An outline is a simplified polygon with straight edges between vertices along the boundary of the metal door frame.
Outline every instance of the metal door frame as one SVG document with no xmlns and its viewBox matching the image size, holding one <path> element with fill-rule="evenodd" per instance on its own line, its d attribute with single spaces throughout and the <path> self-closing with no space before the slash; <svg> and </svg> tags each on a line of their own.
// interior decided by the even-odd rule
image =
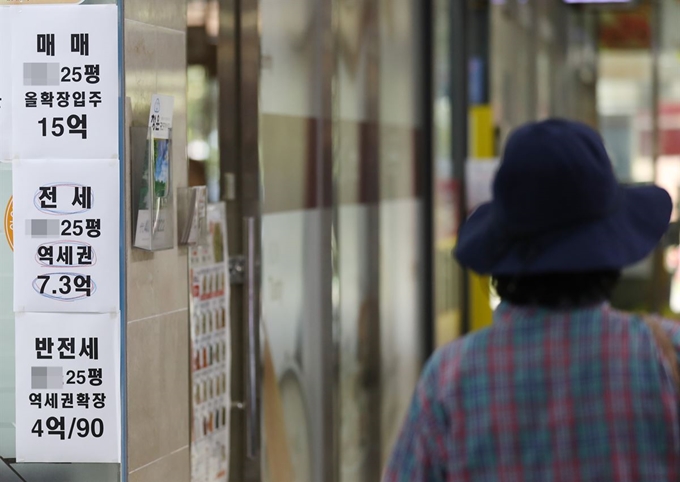
<svg viewBox="0 0 680 482">
<path fill-rule="evenodd" d="M 468 94 L 468 61 L 469 57 L 468 48 L 469 28 L 468 15 L 469 9 L 467 0 L 451 0 L 449 8 L 449 19 L 450 31 L 449 40 L 450 84 L 449 89 L 451 100 L 451 135 L 452 143 L 451 150 L 454 178 L 458 180 L 459 190 L 459 214 L 458 219 L 462 222 L 467 218 L 466 187 L 465 167 L 468 155 L 468 111 L 469 107 Z M 460 280 L 461 300 L 461 334 L 466 334 L 470 328 L 469 278 L 467 270 L 463 269 Z"/>
<path fill-rule="evenodd" d="M 232 284 L 230 306 L 233 371 L 231 388 L 233 401 L 230 435 L 230 480 L 258 482 L 262 479 L 261 405 L 262 357 L 260 343 L 262 246 L 260 237 L 262 221 L 261 186 L 262 169 L 259 154 L 259 98 L 261 49 L 259 0 L 217 0 L 219 4 L 219 31 L 217 49 L 217 75 L 219 87 L 219 112 L 220 190 L 227 207 L 229 257 L 245 255 L 246 276 L 243 284 Z M 316 180 L 315 205 L 332 212 L 334 195 L 333 123 L 334 43 L 335 29 L 333 11 L 335 0 L 316 2 L 315 22 L 316 42 L 314 54 L 317 68 L 313 94 L 320 109 L 313 114 L 316 127 L 314 172 Z M 332 285 L 334 275 L 332 246 L 335 221 L 331 213 L 322 227 L 323 259 L 319 259 L 324 298 L 318 318 L 327 321 L 320 324 L 318 335 L 323 347 L 322 365 L 324 396 L 322 401 L 324 449 L 322 455 L 323 482 L 335 482 L 339 476 L 339 428 L 338 407 L 339 375 L 337 330 L 339 322 L 332 297 Z M 427 72 L 421 80 L 428 85 L 418 95 L 423 122 L 418 167 L 419 194 L 425 200 L 424 213 L 426 233 L 419 242 L 425 264 L 432 264 L 432 184 L 432 67 L 432 0 L 426 0 L 422 7 L 421 38 L 423 66 Z M 422 303 L 426 324 L 433 324 L 432 265 L 423 269 Z M 431 325 L 426 330 L 426 356 L 432 347 Z"/>
<path fill-rule="evenodd" d="M 245 283 L 231 286 L 230 312 L 233 367 L 243 368 L 232 370 L 232 408 L 230 434 L 230 480 L 257 481 L 261 480 L 261 461 L 260 404 L 261 358 L 259 342 L 261 249 L 259 232 L 261 223 L 259 150 L 259 83 L 260 63 L 259 0 L 219 0 L 219 29 L 217 51 L 217 74 L 219 89 L 218 107 L 219 117 L 218 126 L 220 161 L 220 192 L 227 206 L 228 240 L 230 258 L 247 255 L 245 262 Z"/>
</svg>

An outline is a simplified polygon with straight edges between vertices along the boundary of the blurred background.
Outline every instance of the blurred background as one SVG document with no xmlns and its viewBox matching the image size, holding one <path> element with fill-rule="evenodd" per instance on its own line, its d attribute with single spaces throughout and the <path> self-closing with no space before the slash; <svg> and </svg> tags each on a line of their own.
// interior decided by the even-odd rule
<svg viewBox="0 0 680 482">
<path fill-rule="evenodd" d="M 188 155 L 204 176 L 212 200 L 228 197 L 230 175 L 246 176 L 245 200 L 233 219 L 254 208 L 261 217 L 261 302 L 265 349 L 270 352 L 285 420 L 285 444 L 297 481 L 376 481 L 390 450 L 424 360 L 436 347 L 489 324 L 496 301 L 487 279 L 462 271 L 451 257 L 461 219 L 490 196 L 490 186 L 507 133 L 523 122 L 557 116 L 580 120 L 600 129 L 620 181 L 627 183 L 657 182 L 668 190 L 677 206 L 680 180 L 680 0 L 601 1 L 525 0 L 191 0 L 188 5 Z M 680 308 L 680 283 L 676 208 L 671 231 L 653 255 L 625 272 L 613 303 L 619 308 L 656 311 L 677 319 Z M 277 481 L 266 447 L 273 438 L 264 428 L 262 478 Z M 241 243 L 238 232 L 229 245 Z"/>
</svg>

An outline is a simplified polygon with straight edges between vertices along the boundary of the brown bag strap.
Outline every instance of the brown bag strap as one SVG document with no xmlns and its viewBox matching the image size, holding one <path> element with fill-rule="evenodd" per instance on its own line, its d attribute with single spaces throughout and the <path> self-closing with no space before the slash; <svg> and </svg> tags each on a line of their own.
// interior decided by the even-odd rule
<svg viewBox="0 0 680 482">
<path fill-rule="evenodd" d="M 669 335 L 661 325 L 661 322 L 656 318 L 647 316 L 642 318 L 649 328 L 663 357 L 665 358 L 670 369 L 670 374 L 676 388 L 680 391 L 680 370 L 678 363 L 676 350 Z"/>
</svg>

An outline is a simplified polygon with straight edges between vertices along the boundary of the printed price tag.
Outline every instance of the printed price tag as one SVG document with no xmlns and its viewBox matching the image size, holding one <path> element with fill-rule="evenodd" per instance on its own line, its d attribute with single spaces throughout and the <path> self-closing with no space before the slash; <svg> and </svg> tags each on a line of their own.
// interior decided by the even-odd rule
<svg viewBox="0 0 680 482">
<path fill-rule="evenodd" d="M 15 241 L 15 274 L 14 279 L 15 311 L 54 312 L 114 312 L 118 310 L 119 296 L 119 206 L 118 161 L 108 160 L 23 160 L 15 162 L 13 177 Z"/>
</svg>

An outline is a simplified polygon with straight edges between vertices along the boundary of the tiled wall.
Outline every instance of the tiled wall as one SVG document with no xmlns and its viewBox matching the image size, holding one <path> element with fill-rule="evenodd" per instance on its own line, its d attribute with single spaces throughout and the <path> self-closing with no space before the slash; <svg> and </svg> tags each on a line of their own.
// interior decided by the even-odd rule
<svg viewBox="0 0 680 482">
<path fill-rule="evenodd" d="M 127 284 L 127 387 L 128 395 L 127 438 L 129 482 L 188 482 L 190 478 L 189 386 L 188 273 L 186 248 L 180 248 L 152 253 L 130 248 L 130 222 L 128 217 Z M 126 119 L 133 132 L 147 125 L 151 95 L 156 93 L 174 96 L 173 152 L 172 166 L 175 188 L 187 185 L 186 131 L 186 0 L 125 0 L 125 75 L 126 95 L 129 99 Z M 140 154 L 133 135 L 126 162 L 138 162 Z M 126 196 L 130 214 L 130 191 Z"/>
</svg>

